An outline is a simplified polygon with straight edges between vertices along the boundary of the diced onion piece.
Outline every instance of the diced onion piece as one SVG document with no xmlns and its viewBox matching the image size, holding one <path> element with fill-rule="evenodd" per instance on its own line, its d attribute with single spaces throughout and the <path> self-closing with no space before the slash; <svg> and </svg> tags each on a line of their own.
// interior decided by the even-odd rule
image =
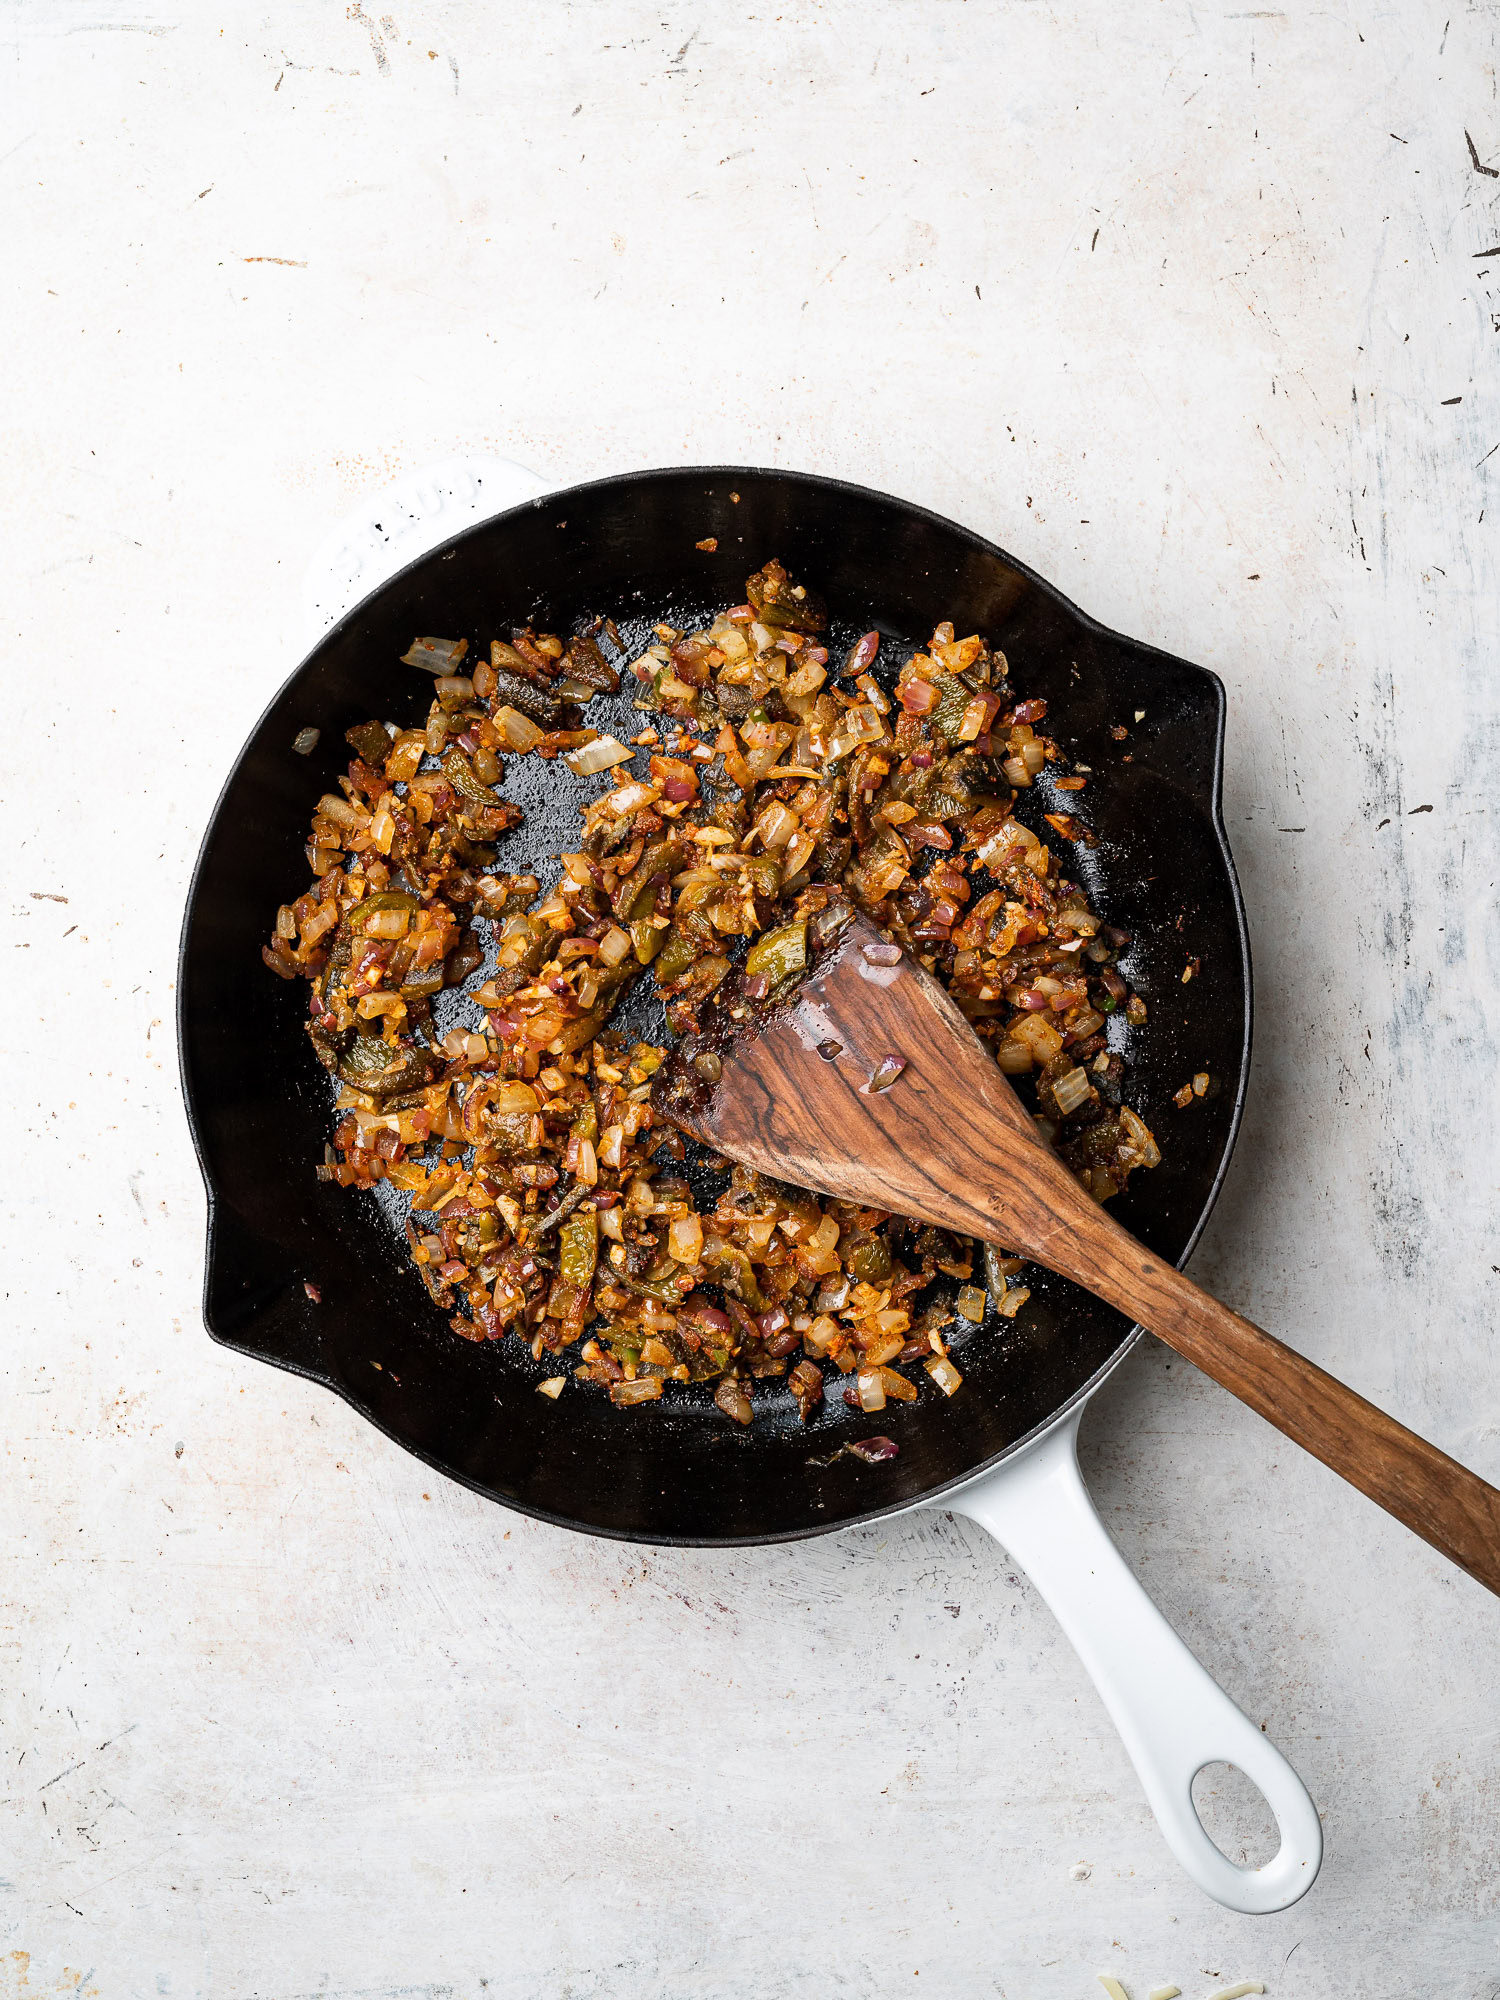
<svg viewBox="0 0 1500 2000">
<path fill-rule="evenodd" d="M 961 742 L 972 742 L 983 732 L 994 710 L 994 698 L 974 697 L 966 706 L 958 727 L 957 740 Z"/>
<path fill-rule="evenodd" d="M 623 962 L 632 949 L 629 933 L 617 926 L 612 926 L 599 942 L 598 961 L 606 967 L 613 967 Z"/>
<path fill-rule="evenodd" d="M 1002 1317 L 1013 1319 L 1030 1298 L 1031 1292 L 1029 1287 L 1022 1286 L 1009 1289 L 997 1305 L 997 1311 Z"/>
<path fill-rule="evenodd" d="M 325 794 L 317 801 L 316 812 L 340 827 L 348 829 L 363 829 L 368 823 L 368 815 L 352 806 L 347 800 L 334 794 Z"/>
<path fill-rule="evenodd" d="M 803 1336 L 804 1344 L 808 1351 L 820 1357 L 826 1354 L 832 1342 L 841 1335 L 843 1330 L 837 1321 L 827 1313 L 819 1313 Z"/>
<path fill-rule="evenodd" d="M 574 774 L 583 777 L 590 776 L 628 761 L 634 754 L 633 748 L 620 742 L 614 736 L 605 734 L 575 750 L 565 752 L 563 760 Z"/>
<path fill-rule="evenodd" d="M 566 1384 L 566 1376 L 556 1376 L 545 1380 L 537 1384 L 537 1392 L 554 1400 L 559 1396 Z"/>
<path fill-rule="evenodd" d="M 820 1253 L 831 1251 L 838 1242 L 840 1234 L 840 1226 L 832 1216 L 825 1216 L 809 1238 L 805 1247 L 809 1250 Z"/>
<path fill-rule="evenodd" d="M 714 1404 L 724 1413 L 740 1424 L 747 1425 L 751 1422 L 753 1412 L 750 1399 L 740 1384 L 727 1377 L 718 1382 L 714 1395 Z"/>
<path fill-rule="evenodd" d="M 925 1371 L 946 1396 L 952 1396 L 962 1384 L 963 1375 L 947 1357 L 935 1357 L 924 1363 Z"/>
<path fill-rule="evenodd" d="M 451 675 L 468 651 L 468 643 L 466 639 L 450 640 L 435 638 L 415 638 L 407 654 L 402 656 L 402 663 L 422 668 L 436 675 Z"/>
<path fill-rule="evenodd" d="M 1191 1086 L 1194 1096 L 1201 1098 L 1206 1094 L 1210 1083 L 1210 1075 L 1204 1071 L 1193 1075 Z"/>
<path fill-rule="evenodd" d="M 916 1385 L 891 1367 L 882 1364 L 878 1371 L 885 1394 L 889 1398 L 902 1402 L 916 1401 L 919 1393 Z"/>
<path fill-rule="evenodd" d="M 883 718 L 873 706 L 863 705 L 848 712 L 845 716 L 841 727 L 829 742 L 827 755 L 830 762 L 838 760 L 863 743 L 877 741 L 886 733 Z"/>
<path fill-rule="evenodd" d="M 856 1387 L 860 1408 L 867 1413 L 875 1412 L 884 1409 L 886 1402 L 886 1390 L 881 1370 L 877 1368 L 861 1370 L 857 1377 Z"/>
<path fill-rule="evenodd" d="M 789 676 L 785 684 L 786 694 L 796 697 L 812 694 L 822 687 L 827 677 L 826 669 L 813 661 L 806 661 Z"/>
<path fill-rule="evenodd" d="M 1086 1072 L 1075 1065 L 1053 1081 L 1052 1089 L 1059 1109 L 1064 1115 L 1069 1115 L 1090 1100 L 1092 1090 Z"/>
<path fill-rule="evenodd" d="M 1157 1165 L 1161 1157 L 1159 1149 L 1150 1130 L 1135 1112 L 1123 1106 L 1120 1113 L 1120 1123 L 1126 1142 L 1134 1153 L 1139 1155 L 1138 1164 L 1149 1168 Z"/>
<path fill-rule="evenodd" d="M 541 740 L 545 733 L 531 718 L 508 706 L 503 705 L 494 713 L 493 724 L 507 748 L 523 754 L 534 748 Z"/>
<path fill-rule="evenodd" d="M 298 732 L 293 741 L 292 747 L 295 753 L 304 756 L 309 755 L 316 747 L 321 735 L 320 729 L 309 727 Z"/>
<path fill-rule="evenodd" d="M 755 820 L 754 831 L 759 834 L 765 848 L 769 850 L 786 846 L 801 825 L 798 815 L 779 801 L 771 801 Z"/>
<path fill-rule="evenodd" d="M 662 1377 L 639 1377 L 633 1381 L 616 1382 L 611 1387 L 610 1393 L 612 1402 L 618 1405 L 628 1406 L 660 1398 L 663 1392 Z"/>
<path fill-rule="evenodd" d="M 889 714 L 891 705 L 888 698 L 871 675 L 864 673 L 857 677 L 856 684 L 865 696 L 867 703 L 883 716 Z"/>
<path fill-rule="evenodd" d="M 1044 1065 L 1062 1050 L 1063 1037 L 1043 1013 L 1032 1013 L 1010 1028 L 1010 1038 L 1028 1047 L 1035 1061 Z"/>
<path fill-rule="evenodd" d="M 784 881 L 789 881 L 806 867 L 811 859 L 817 844 L 817 835 L 799 829 L 786 845 L 783 858 Z"/>
<path fill-rule="evenodd" d="M 997 1064 L 1003 1073 L 1010 1075 L 1029 1073 L 1033 1066 L 1033 1054 L 1028 1044 L 1012 1036 L 999 1044 L 995 1052 Z"/>
<path fill-rule="evenodd" d="M 979 1287 L 964 1284 L 959 1290 L 956 1302 L 956 1309 L 960 1316 L 974 1324 L 981 1324 L 986 1315 L 988 1301 L 986 1291 Z"/>
<path fill-rule="evenodd" d="M 653 801 L 660 796 L 658 787 L 638 781 L 630 781 L 616 786 L 600 798 L 590 810 L 603 812 L 612 817 L 619 817 Z"/>
<path fill-rule="evenodd" d="M 696 1265 L 700 1260 L 703 1244 L 703 1233 L 701 1220 L 695 1213 L 684 1217 L 674 1218 L 669 1225 L 668 1238 L 668 1254 L 682 1265 Z"/>
<path fill-rule="evenodd" d="M 864 1360 L 867 1366 L 877 1368 L 895 1359 L 905 1344 L 905 1337 L 904 1333 L 877 1334 L 865 1349 Z"/>
</svg>

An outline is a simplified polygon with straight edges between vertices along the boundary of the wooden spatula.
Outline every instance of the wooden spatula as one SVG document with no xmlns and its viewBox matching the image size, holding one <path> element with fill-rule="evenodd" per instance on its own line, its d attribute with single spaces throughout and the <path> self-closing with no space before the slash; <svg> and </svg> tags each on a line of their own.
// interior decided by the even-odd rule
<svg viewBox="0 0 1500 2000">
<path fill-rule="evenodd" d="M 996 1063 L 939 984 L 860 916 L 817 953 L 801 985 L 770 1008 L 743 1004 L 737 988 L 728 987 L 703 1035 L 681 1044 L 656 1077 L 655 1100 L 684 1130 L 729 1158 L 796 1184 L 1000 1244 L 1082 1285 L 1144 1326 L 1490 1589 L 1500 1595 L 1500 1493 L 1289 1347 L 1224 1306 L 1130 1235 L 1093 1201 L 1043 1141 Z"/>
</svg>

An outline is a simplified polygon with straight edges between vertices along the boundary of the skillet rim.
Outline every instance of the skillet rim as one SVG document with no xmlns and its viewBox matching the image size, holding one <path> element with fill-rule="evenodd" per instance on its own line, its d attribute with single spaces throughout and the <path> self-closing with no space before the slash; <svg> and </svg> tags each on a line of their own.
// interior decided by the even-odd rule
<svg viewBox="0 0 1500 2000">
<path fill-rule="evenodd" d="M 498 524 L 580 496 L 628 488 L 647 480 L 770 479 L 882 504 L 945 532 L 1022 576 L 1089 635 L 1130 649 L 1146 663 L 1164 662 L 1203 678 L 1213 702 L 1212 760 L 1206 805 L 1224 874 L 1240 957 L 1243 1003 L 1238 1072 L 1224 1147 L 1203 1204 L 1175 1264 L 1182 1269 L 1198 1245 L 1223 1189 L 1240 1134 L 1249 1085 L 1254 1015 L 1252 959 L 1244 900 L 1223 820 L 1222 801 L 1227 698 L 1222 680 L 1214 670 L 1116 632 L 1088 614 L 1039 572 L 971 528 L 916 502 L 833 476 L 772 466 L 697 465 L 638 468 L 554 489 L 472 522 L 389 575 L 325 629 L 266 701 L 223 780 L 209 815 L 190 878 L 179 937 L 174 1022 L 184 1111 L 207 1198 L 201 1317 L 215 1344 L 318 1384 L 333 1393 L 391 1442 L 432 1470 L 502 1508 L 571 1532 L 644 1546 L 726 1548 L 782 1544 L 855 1529 L 942 1502 L 1030 1448 L 1088 1401 L 1140 1342 L 1146 1329 L 1134 1324 L 1100 1367 L 1039 1423 L 986 1460 L 924 1490 L 842 1520 L 818 1521 L 762 1534 L 652 1534 L 591 1522 L 502 1495 L 393 1431 L 347 1384 L 289 1354 L 270 1353 L 215 1326 L 213 1287 L 219 1248 L 221 1198 L 201 1129 L 188 1050 L 188 964 L 200 885 L 211 846 L 239 775 L 272 711 L 323 650 L 380 594 Z"/>
</svg>

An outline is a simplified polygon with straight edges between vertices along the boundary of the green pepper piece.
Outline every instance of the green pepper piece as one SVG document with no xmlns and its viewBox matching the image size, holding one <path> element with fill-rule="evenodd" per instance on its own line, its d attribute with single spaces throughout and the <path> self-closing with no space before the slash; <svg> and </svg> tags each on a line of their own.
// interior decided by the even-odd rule
<svg viewBox="0 0 1500 2000">
<path fill-rule="evenodd" d="M 595 1209 L 575 1211 L 559 1228 L 559 1274 L 563 1282 L 581 1292 L 592 1282 L 597 1260 L 598 1236 L 598 1218 Z"/>
<path fill-rule="evenodd" d="M 665 927 L 658 927 L 647 921 L 643 920 L 630 924 L 630 932 L 636 960 L 640 965 L 651 964 L 658 956 L 668 932 Z"/>
<path fill-rule="evenodd" d="M 596 1105 L 590 1100 L 581 1107 L 576 1115 L 571 1129 L 581 1138 L 593 1143 L 598 1138 L 598 1118 Z"/>
<path fill-rule="evenodd" d="M 744 866 L 745 872 L 750 878 L 754 893 L 768 899 L 774 898 L 780 889 L 782 877 L 780 864 L 772 855 L 756 855 L 746 859 Z"/>
<path fill-rule="evenodd" d="M 382 722 L 372 720 L 345 731 L 345 739 L 365 764 L 381 772 L 391 747 L 391 741 Z"/>
<path fill-rule="evenodd" d="M 959 729 L 971 698 L 971 690 L 954 675 L 942 675 L 935 684 L 939 692 L 939 701 L 931 716 L 934 727 L 951 743 L 957 741 Z"/>
<path fill-rule="evenodd" d="M 738 1298 L 752 1313 L 765 1310 L 766 1304 L 747 1253 L 743 1248 L 716 1237 L 706 1239 L 704 1250 L 705 1261 L 721 1267 L 718 1281 L 727 1293 Z"/>
<path fill-rule="evenodd" d="M 765 933 L 751 946 L 745 961 L 746 976 L 764 975 L 768 982 L 768 991 L 773 991 L 785 981 L 797 976 L 805 970 L 807 962 L 807 927 L 805 922 L 796 922 Z"/>
<path fill-rule="evenodd" d="M 890 1276 L 892 1266 L 889 1247 L 881 1237 L 874 1237 L 852 1247 L 845 1257 L 846 1267 L 858 1281 L 877 1286 Z"/>
<path fill-rule="evenodd" d="M 409 891 L 387 890 L 368 895 L 356 906 L 358 910 L 401 908 L 415 910 L 421 906 L 421 897 Z"/>
<path fill-rule="evenodd" d="M 654 955 L 656 978 L 660 981 L 671 981 L 685 973 L 695 960 L 696 949 L 692 941 L 674 924 L 661 935 L 665 940 Z"/>
<path fill-rule="evenodd" d="M 633 871 L 617 886 L 613 902 L 615 916 L 625 922 L 649 913 L 648 900 L 654 901 L 655 892 L 653 878 L 665 868 L 675 873 L 682 858 L 680 841 L 673 837 L 647 845 Z"/>
<path fill-rule="evenodd" d="M 442 760 L 443 773 L 460 797 L 470 804 L 485 807 L 492 807 L 504 804 L 501 796 L 479 780 L 461 751 L 454 749 L 447 752 Z"/>
</svg>

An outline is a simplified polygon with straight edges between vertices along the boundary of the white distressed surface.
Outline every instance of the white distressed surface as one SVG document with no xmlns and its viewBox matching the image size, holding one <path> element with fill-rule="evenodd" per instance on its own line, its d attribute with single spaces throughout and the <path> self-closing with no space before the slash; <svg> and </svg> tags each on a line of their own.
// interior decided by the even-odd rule
<svg viewBox="0 0 1500 2000">
<path fill-rule="evenodd" d="M 198 1324 L 202 1198 L 179 1107 L 170 1027 L 176 928 L 198 835 L 231 753 L 294 659 L 303 559 L 366 487 L 459 450 L 518 456 L 551 478 L 714 458 L 811 467 L 903 493 L 990 532 L 1108 623 L 1215 666 L 1231 690 L 1227 810 L 1258 952 L 1254 1107 L 1198 1275 L 1493 1478 L 1500 1478 L 1497 1286 L 1496 575 L 1500 182 L 1470 162 L 1500 163 L 1492 11 L 1373 4 L 1280 9 L 924 0 L 760 11 L 693 5 L 224 6 L 16 0 L 3 12 L 4 416 L 4 1076 L 21 1147 L 7 1147 L 0 1761 L 0 1994 L 759 2000 L 888 1994 L 1083 2000 L 1106 1967 L 1130 1989 L 1256 1976 L 1284 2000 L 1489 2000 L 1500 1985 L 1498 1605 L 1198 1378 L 1148 1352 L 1115 1379 L 1085 1428 L 1091 1474 L 1124 1549 L 1206 1660 L 1295 1760 L 1325 1812 L 1329 1860 L 1310 1899 L 1270 1921 L 1219 1913 L 1173 1871 L 1100 1708 L 1040 1605 L 978 1534 L 939 1515 L 775 1553 L 641 1553 L 528 1525 L 435 1480 L 322 1393 L 211 1347 Z"/>
</svg>

